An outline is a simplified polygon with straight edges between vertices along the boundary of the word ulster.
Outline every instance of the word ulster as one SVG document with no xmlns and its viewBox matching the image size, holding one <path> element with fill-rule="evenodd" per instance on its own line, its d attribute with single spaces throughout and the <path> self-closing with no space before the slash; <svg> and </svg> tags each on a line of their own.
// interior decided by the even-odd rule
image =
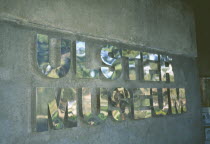
<svg viewBox="0 0 210 144">
<path fill-rule="evenodd" d="M 96 78 L 94 79 L 103 78 L 113 80 L 117 79 L 121 76 L 122 70 L 122 65 L 121 60 L 122 58 L 126 59 L 127 63 L 126 67 L 128 69 L 127 73 L 127 77 L 124 79 L 131 80 L 156 81 L 174 82 L 174 74 L 172 66 L 172 60 L 169 56 L 137 51 L 135 50 L 124 49 L 120 49 L 114 46 L 109 46 L 109 45 L 102 47 L 100 52 L 101 60 L 104 64 L 99 68 L 91 69 L 87 68 L 86 64 L 87 60 L 85 42 L 80 41 L 76 41 L 76 45 L 75 49 L 76 53 L 76 77 L 79 78 Z M 63 39 L 59 39 L 51 38 L 49 39 L 47 35 L 37 34 L 36 46 L 37 54 L 37 60 L 39 68 L 44 75 L 51 78 L 60 78 L 65 76 L 69 72 L 71 65 L 71 47 L 70 49 L 71 44 L 70 40 Z M 49 63 L 50 57 L 50 49 L 60 49 L 60 66 L 56 67 Z M 102 73 L 101 77 L 98 73 Z"/>
</svg>

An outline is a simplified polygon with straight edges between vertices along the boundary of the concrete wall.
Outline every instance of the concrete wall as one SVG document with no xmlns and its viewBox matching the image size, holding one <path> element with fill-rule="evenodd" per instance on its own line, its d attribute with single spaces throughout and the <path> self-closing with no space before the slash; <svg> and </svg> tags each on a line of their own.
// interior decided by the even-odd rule
<svg viewBox="0 0 210 144">
<path fill-rule="evenodd" d="M 196 50 L 194 20 L 194 18 L 190 8 L 189 8 L 179 0 L 178 1 L 170 0 L 92 0 L 49 0 L 45 1 L 41 0 L 20 0 L 16 1 L 10 0 L 1 0 L 0 10 L 2 17 L 6 17 L 16 19 L 21 19 L 26 22 L 46 25 L 48 27 L 53 27 L 77 33 L 110 39 L 149 47 L 178 54 L 183 54 L 191 56 L 196 56 L 197 54 Z"/>
<path fill-rule="evenodd" d="M 187 10 L 181 2 L 164 1 L 99 1 L 95 2 L 85 1 L 44 1 L 8 1 L 1 1 L 1 12 L 0 30 L 0 116 L 0 143 L 3 144 L 39 144 L 48 143 L 55 144 L 59 143 L 63 144 L 67 143 L 78 144 L 113 144 L 111 143 L 134 144 L 197 144 L 201 142 L 200 109 L 200 95 L 199 91 L 197 67 L 194 56 L 196 56 L 196 47 L 194 37 L 194 33 L 193 18 L 191 12 Z M 63 130 L 52 130 L 40 133 L 33 132 L 34 119 L 35 91 L 35 87 L 93 87 L 124 87 L 131 88 L 136 87 L 153 88 L 172 87 L 186 88 L 187 104 L 188 112 L 184 114 L 153 118 L 142 120 L 129 120 L 121 122 L 115 122 L 109 119 L 103 124 L 96 126 L 89 126 L 81 124 L 77 127 Z M 175 82 L 169 84 L 158 82 L 141 82 L 137 81 L 133 82 L 125 81 L 122 77 L 116 81 L 111 82 L 99 80 L 94 80 L 76 79 L 72 69 L 66 77 L 61 79 L 50 79 L 43 77 L 37 67 L 36 60 L 35 37 L 37 33 L 42 33 L 57 37 L 63 37 L 73 40 L 85 40 L 89 45 L 89 49 L 92 54 L 99 53 L 100 49 L 99 45 L 108 44 L 117 45 L 126 48 L 139 49 L 156 53 L 167 54 L 173 58 L 173 67 L 175 74 Z M 89 65 L 96 65 L 93 61 Z"/>
</svg>

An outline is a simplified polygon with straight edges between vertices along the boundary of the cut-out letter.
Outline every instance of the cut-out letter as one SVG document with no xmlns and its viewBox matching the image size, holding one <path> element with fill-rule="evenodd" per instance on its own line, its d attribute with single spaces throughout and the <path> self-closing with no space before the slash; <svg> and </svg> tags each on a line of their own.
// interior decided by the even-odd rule
<svg viewBox="0 0 210 144">
<path fill-rule="evenodd" d="M 44 75 L 51 78 L 60 78 L 65 76 L 69 71 L 71 62 L 70 55 L 70 42 L 69 40 L 61 39 L 61 40 L 53 38 L 50 39 L 50 47 L 52 47 L 52 51 L 57 51 L 54 49 L 60 49 L 61 57 L 60 61 L 60 65 L 57 67 L 53 67 L 50 63 L 50 55 L 49 57 L 50 52 L 49 47 L 49 43 L 48 36 L 46 35 L 41 34 L 37 34 L 36 46 L 37 58 L 37 62 L 39 67 Z"/>
<path fill-rule="evenodd" d="M 110 67 L 101 67 L 101 71 L 105 78 L 106 77 L 108 79 L 114 80 L 119 78 L 121 76 L 122 68 L 121 59 L 121 55 L 120 51 L 117 47 L 111 46 L 106 46 L 108 47 L 103 47 L 101 50 L 101 58 L 104 64 L 108 65 Z"/>
<path fill-rule="evenodd" d="M 151 111 L 151 99 L 150 88 L 137 88 L 133 89 L 133 95 L 134 111 L 134 119 L 148 118 L 152 116 Z"/>
<path fill-rule="evenodd" d="M 122 51 L 122 55 L 123 57 L 127 57 L 128 59 L 128 76 L 129 80 L 137 80 L 137 76 L 136 67 L 137 63 L 136 65 L 136 60 L 141 58 L 140 53 L 140 51 L 128 50 L 127 49 Z"/>
<path fill-rule="evenodd" d="M 40 87 L 36 89 L 36 130 L 39 132 L 48 130 L 48 125 L 53 129 L 61 129 L 65 127 L 67 128 L 70 127 L 76 127 L 77 125 L 77 108 L 76 97 L 76 93 L 75 89 L 71 88 L 67 89 L 69 88 L 61 89 L 57 90 L 57 94 L 55 96 L 55 89 L 51 88 L 48 88 Z"/>
<path fill-rule="evenodd" d="M 158 66 L 159 64 L 158 58 L 158 54 L 153 54 L 145 52 L 143 52 L 143 62 L 144 76 L 144 80 L 147 81 L 160 81 L 160 74 Z"/>
<path fill-rule="evenodd" d="M 99 76 L 99 70 L 95 69 L 90 69 L 86 68 L 87 61 L 86 58 L 86 49 L 85 42 L 80 41 L 76 41 L 76 74 L 77 78 L 98 78 Z"/>
</svg>

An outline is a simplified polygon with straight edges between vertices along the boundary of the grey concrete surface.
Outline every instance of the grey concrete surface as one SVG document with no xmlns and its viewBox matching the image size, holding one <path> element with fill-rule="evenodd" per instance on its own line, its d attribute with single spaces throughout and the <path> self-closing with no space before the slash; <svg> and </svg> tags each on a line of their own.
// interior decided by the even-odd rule
<svg viewBox="0 0 210 144">
<path fill-rule="evenodd" d="M 25 22 L 27 22 L 40 25 L 41 24 L 47 27 L 52 27 L 77 33 L 84 34 L 88 36 L 101 37 L 106 39 L 110 39 L 127 43 L 145 46 L 176 54 L 182 54 L 195 57 L 197 56 L 195 34 L 194 18 L 191 9 L 181 0 L 106 0 L 44 0 L 0 0 L 0 17 L 6 17 L 10 19 L 19 19 Z"/>
<path fill-rule="evenodd" d="M 159 144 L 201 144 L 201 138 L 200 93 L 199 88 L 199 82 L 195 58 L 197 55 L 196 48 L 194 24 L 194 18 L 191 9 L 180 0 L 103 0 L 45 0 L 20 0 L 16 1 L 10 0 L 0 0 L 0 144 L 41 144 L 45 143 L 54 144 Z M 33 131 L 35 123 L 34 119 L 35 109 L 35 87 L 52 87 L 56 88 L 65 87 L 88 87 L 92 88 L 99 87 L 106 87 L 111 88 L 115 87 L 138 88 L 162 88 L 166 87 L 175 88 L 185 88 L 186 90 L 188 112 L 184 114 L 153 118 L 142 120 L 129 120 L 121 122 L 115 122 L 108 118 L 106 122 L 97 126 L 88 126 L 79 122 L 78 127 L 61 130 L 54 130 L 38 133 Z M 73 41 L 78 40 L 86 41 L 90 56 L 90 62 L 89 66 L 96 67 L 101 65 L 99 53 L 102 45 L 111 44 L 124 48 L 138 49 L 151 52 L 170 55 L 173 59 L 173 67 L 175 74 L 175 82 L 170 84 L 158 82 L 125 81 L 123 73 L 121 78 L 111 82 L 98 79 L 91 80 L 83 79 L 79 80 L 75 78 L 74 71 L 75 66 L 71 68 L 70 72 L 63 78 L 59 79 L 51 79 L 44 77 L 38 69 L 36 59 L 35 37 L 37 33 L 46 34 L 57 38 L 61 37 L 69 39 Z"/>
<path fill-rule="evenodd" d="M 50 36 L 67 38 L 73 41 L 78 40 L 83 40 L 87 42 L 87 46 L 91 55 L 99 54 L 101 45 L 108 44 L 112 44 L 124 48 L 140 49 L 157 53 L 161 52 L 138 47 L 110 41 L 99 40 L 74 34 L 63 33 L 23 26 L 10 22 L 5 22 L 1 21 L 0 24 L 0 106 L 0 144 L 41 144 L 45 143 L 54 144 L 136 144 L 199 144 L 201 140 L 200 94 L 199 89 L 197 67 L 195 58 L 177 55 L 170 55 L 173 59 L 173 67 L 175 74 L 175 82 L 169 84 L 158 82 L 153 82 L 127 81 L 123 80 L 123 76 L 115 81 L 92 80 L 82 79 L 80 80 L 76 79 L 72 68 L 65 78 L 57 79 L 51 79 L 44 77 L 38 69 L 36 62 L 35 43 L 35 37 L 37 33 L 47 34 Z M 38 133 L 33 131 L 34 123 L 35 101 L 35 87 L 89 87 L 93 88 L 98 87 L 114 87 L 139 88 L 146 87 L 157 88 L 168 87 L 185 88 L 186 90 L 188 113 L 177 115 L 171 115 L 163 117 L 145 119 L 143 120 L 128 120 L 121 122 L 116 122 L 108 118 L 106 122 L 97 126 L 90 126 L 80 123 L 78 127 L 61 130 L 54 130 Z M 95 60 L 90 63 L 93 67 L 99 65 L 100 57 L 90 56 Z"/>
</svg>

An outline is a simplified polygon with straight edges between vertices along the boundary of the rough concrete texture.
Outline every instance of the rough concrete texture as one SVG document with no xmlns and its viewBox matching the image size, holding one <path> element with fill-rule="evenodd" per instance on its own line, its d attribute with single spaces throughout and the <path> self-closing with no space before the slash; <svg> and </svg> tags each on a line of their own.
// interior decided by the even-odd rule
<svg viewBox="0 0 210 144">
<path fill-rule="evenodd" d="M 100 64 L 100 58 L 99 54 L 101 45 L 108 44 L 112 44 L 122 48 L 140 49 L 159 53 L 159 51 L 150 50 L 146 48 L 142 48 L 135 46 L 109 41 L 91 39 L 78 35 L 74 35 L 66 33 L 62 33 L 18 25 L 14 23 L 10 23 L 1 21 L 0 24 L 0 144 L 42 144 L 46 143 L 55 144 L 141 144 L 198 144 L 201 142 L 200 97 L 197 68 L 196 62 L 194 58 L 177 55 L 170 55 L 173 59 L 173 67 L 175 74 L 175 82 L 169 84 L 158 82 L 150 82 L 128 81 L 123 80 L 123 76 L 116 81 L 90 80 L 81 79 L 81 80 L 76 79 L 72 67 L 70 72 L 64 78 L 58 79 L 51 79 L 44 77 L 38 69 L 36 62 L 35 37 L 37 33 L 47 34 L 54 37 L 62 37 L 70 39 L 73 41 L 78 40 L 83 40 L 87 42 L 87 45 L 90 56 L 90 66 L 95 66 Z M 186 91 L 188 112 L 180 115 L 172 115 L 163 117 L 144 119 L 146 120 L 128 120 L 121 122 L 115 122 L 109 119 L 103 124 L 96 126 L 88 126 L 80 123 L 78 127 L 61 130 L 52 130 L 40 133 L 33 132 L 35 105 L 35 87 L 89 87 L 93 88 L 98 87 L 125 87 L 129 88 L 140 87 L 163 88 L 161 87 L 181 88 L 185 87 Z M 186 38 L 179 39 L 179 35 L 187 36 L 185 29 L 180 28 L 179 30 L 172 28 L 163 31 L 167 36 L 174 39 L 171 41 L 182 40 Z M 107 32 L 107 37 L 116 35 L 120 36 L 123 32 L 117 28 L 113 29 L 113 34 L 111 29 L 107 31 L 110 27 L 105 27 L 103 32 Z M 172 44 L 166 40 L 168 38 L 164 36 L 166 39 L 161 40 L 165 48 L 174 48 L 181 45 Z M 147 33 L 147 39 L 149 36 L 156 39 L 151 40 L 151 43 L 159 43 L 159 38 L 151 34 Z M 96 27 L 91 29 L 92 26 L 84 24 L 84 30 L 96 32 Z M 88 15 L 98 17 L 97 13 L 93 13 L 94 9 L 90 9 Z M 190 50 L 187 45 L 193 42 L 189 38 L 185 46 Z M 56 17 L 51 14 L 52 18 L 45 17 L 47 21 Z M 76 21 L 80 21 L 80 19 L 76 19 L 70 24 L 74 23 L 76 28 Z M 33 18 L 39 18 L 44 15 L 40 14 L 39 17 L 35 14 Z M 81 8 L 77 13 L 81 13 L 85 8 Z M 127 27 L 128 33 L 132 33 L 128 26 Z M 98 34 L 101 34 L 103 30 L 99 29 Z M 65 26 L 65 18 L 61 16 Z M 94 5 L 87 3 L 85 4 L 93 7 Z M 27 10 L 23 13 L 29 16 Z M 139 36 L 145 39 L 144 35 L 140 34 Z M 113 17 L 112 14 L 116 12 L 110 12 L 110 16 Z M 115 2 L 110 6 L 114 8 Z M 124 19 L 116 17 L 120 21 Z M 57 16 L 58 22 L 61 17 Z M 184 52 L 180 47 L 178 50 Z M 93 23 L 97 20 L 93 18 Z M 155 27 L 151 31 L 155 32 Z M 71 5 L 74 9 L 76 12 L 76 8 Z M 121 35 L 122 38 L 127 35 Z M 62 1 L 57 3 L 65 3 Z M 32 4 L 36 7 L 36 3 Z M 104 4 L 107 9 L 109 7 Z M 127 14 L 131 13 L 128 10 Z M 176 39 L 174 35 L 178 36 Z M 103 25 L 97 27 L 105 26 L 100 22 Z M 27 5 L 25 8 L 28 9 Z M 110 25 L 112 24 L 111 20 Z"/>
<path fill-rule="evenodd" d="M 145 46 L 175 54 L 182 54 L 193 57 L 197 56 L 195 34 L 194 18 L 191 9 L 184 4 L 182 0 L 113 0 L 44 0 L 46 1 L 40 0 L 0 0 L 0 8 L 1 18 L 4 18 L 21 20 L 27 23 L 42 24 L 48 27 L 52 27 L 77 33 L 84 34 L 88 36 L 101 37 L 106 39 L 110 39 L 127 43 Z"/>
</svg>

